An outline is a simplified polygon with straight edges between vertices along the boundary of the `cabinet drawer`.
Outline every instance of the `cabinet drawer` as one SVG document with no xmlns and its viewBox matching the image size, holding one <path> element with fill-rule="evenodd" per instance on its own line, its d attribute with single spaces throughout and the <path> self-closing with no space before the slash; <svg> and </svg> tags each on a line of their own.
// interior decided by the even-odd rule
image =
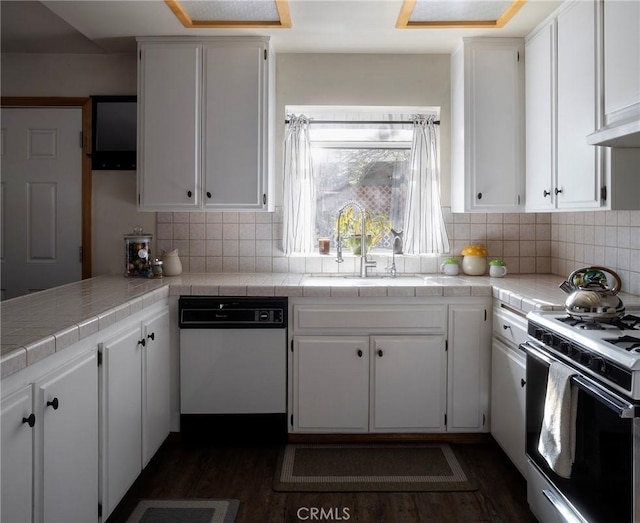
<svg viewBox="0 0 640 523">
<path fill-rule="evenodd" d="M 527 330 L 527 321 L 525 317 L 502 307 L 495 307 L 493 315 L 493 335 L 505 341 L 509 345 L 519 345 L 528 339 Z"/>
<path fill-rule="evenodd" d="M 437 305 L 403 305 L 399 304 L 359 306 L 345 304 L 343 305 L 299 305 L 294 307 L 294 330 L 299 331 L 306 331 L 329 330 L 333 332 L 339 331 L 396 332 L 416 331 L 430 333 L 445 333 L 447 306 Z"/>
</svg>

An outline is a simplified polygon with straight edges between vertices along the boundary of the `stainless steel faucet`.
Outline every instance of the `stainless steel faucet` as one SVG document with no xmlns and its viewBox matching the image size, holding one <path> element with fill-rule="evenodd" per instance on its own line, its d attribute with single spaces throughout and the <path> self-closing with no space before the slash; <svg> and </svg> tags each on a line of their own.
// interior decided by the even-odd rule
<svg viewBox="0 0 640 523">
<path fill-rule="evenodd" d="M 361 214 L 361 238 L 360 242 L 361 246 L 360 253 L 360 277 L 365 279 L 368 275 L 368 268 L 377 266 L 376 261 L 367 259 L 366 242 L 366 232 L 365 228 L 366 216 L 365 210 L 363 206 L 354 200 L 349 200 L 338 210 L 337 225 L 336 250 L 337 254 L 336 263 L 342 263 L 344 260 L 342 256 L 342 241 L 340 231 L 340 220 L 345 209 L 349 207 L 355 208 Z"/>
</svg>

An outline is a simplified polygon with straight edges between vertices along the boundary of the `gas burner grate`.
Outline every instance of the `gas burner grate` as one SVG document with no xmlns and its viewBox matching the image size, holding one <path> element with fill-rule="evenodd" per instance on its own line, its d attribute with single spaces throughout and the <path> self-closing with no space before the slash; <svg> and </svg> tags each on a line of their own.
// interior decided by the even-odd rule
<svg viewBox="0 0 640 523">
<path fill-rule="evenodd" d="M 619 318 L 614 318 L 609 320 L 593 321 L 579 319 L 569 315 L 557 319 L 568 326 L 569 326 L 585 330 L 604 330 L 608 329 L 631 330 L 640 330 L 640 317 L 629 314 Z"/>
<path fill-rule="evenodd" d="M 632 337 L 634 336 L 625 335 L 618 338 L 608 339 L 602 340 L 604 341 L 620 347 L 630 352 L 632 351 L 637 352 L 637 349 L 640 348 L 640 338 Z"/>
</svg>

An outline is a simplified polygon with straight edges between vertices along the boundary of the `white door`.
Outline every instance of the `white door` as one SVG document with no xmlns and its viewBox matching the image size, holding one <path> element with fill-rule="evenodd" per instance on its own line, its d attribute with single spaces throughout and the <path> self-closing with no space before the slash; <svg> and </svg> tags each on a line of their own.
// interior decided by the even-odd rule
<svg viewBox="0 0 640 523">
<path fill-rule="evenodd" d="M 33 454 L 34 428 L 36 420 L 32 410 L 32 385 L 28 385 L 10 396 L 3 398 L 1 406 L 1 446 L 0 450 L 1 466 L 1 506 L 0 521 L 5 522 L 32 522 Z"/>
<path fill-rule="evenodd" d="M 143 352 L 143 467 L 148 463 L 170 432 L 170 340 L 169 313 L 168 309 L 146 322 L 143 327 L 143 332 L 145 336 L 145 344 Z"/>
<path fill-rule="evenodd" d="M 0 246 L 2 262 L 2 298 L 9 298 L 79 280 L 83 277 L 80 253 L 82 242 L 82 146 L 81 142 L 82 108 L 3 108 L 0 147 L 2 165 Z"/>
<path fill-rule="evenodd" d="M 38 385 L 37 390 L 39 404 L 42 409 L 43 451 L 41 458 L 42 476 L 42 486 L 38 485 L 38 497 L 41 501 L 42 513 L 36 517 L 36 521 L 68 523 L 88 523 L 98 521 L 99 480 L 98 376 L 97 354 L 94 350 L 88 354 L 82 356 L 64 369 Z"/>
<path fill-rule="evenodd" d="M 141 329 L 139 325 L 131 328 L 102 345 L 103 356 L 101 394 L 101 447 L 103 520 L 105 520 L 117 505 L 142 470 L 142 345 Z"/>
</svg>

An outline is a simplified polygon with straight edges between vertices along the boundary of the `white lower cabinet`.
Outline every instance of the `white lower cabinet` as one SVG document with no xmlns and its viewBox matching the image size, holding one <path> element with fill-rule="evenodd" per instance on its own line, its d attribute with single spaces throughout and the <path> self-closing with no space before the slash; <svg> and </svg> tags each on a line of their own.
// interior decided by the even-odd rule
<svg viewBox="0 0 640 523">
<path fill-rule="evenodd" d="M 2 521 L 8 523 L 38 522 L 85 523 L 98 521 L 99 483 L 98 369 L 96 348 L 43 375 L 33 384 L 27 385 L 2 400 Z"/>
<path fill-rule="evenodd" d="M 293 353 L 293 427 L 295 432 L 368 432 L 369 372 L 369 340 L 367 336 L 300 336 L 294 338 Z"/>
<path fill-rule="evenodd" d="M 489 432 L 489 411 L 490 363 L 491 352 L 490 343 L 491 325 L 488 319 L 487 307 L 483 304 L 449 305 L 448 328 L 449 350 L 448 381 L 447 432 Z"/>
<path fill-rule="evenodd" d="M 166 309 L 154 317 L 143 322 L 143 336 L 146 341 L 143 350 L 143 382 L 144 386 L 143 395 L 143 467 L 147 465 L 150 460 L 166 438 L 170 431 L 170 328 L 169 311 Z"/>
<path fill-rule="evenodd" d="M 527 462 L 525 448 L 525 402 L 526 364 L 524 354 L 517 348 L 511 348 L 494 338 L 492 350 L 492 366 L 491 409 L 492 413 L 491 428 L 492 435 L 519 470 L 526 478 Z"/>
<path fill-rule="evenodd" d="M 100 345 L 102 356 L 101 406 L 102 438 L 101 450 L 102 464 L 102 512 L 103 520 L 108 517 L 169 433 L 169 310 L 165 308 L 153 316 L 134 322 Z"/>
<path fill-rule="evenodd" d="M 447 357 L 444 336 L 397 336 L 372 336 L 371 344 L 370 430 L 375 431 L 412 432 L 443 431 L 445 427 Z"/>
<path fill-rule="evenodd" d="M 10 395 L 2 398 L 0 423 L 1 435 L 1 504 L 0 521 L 8 523 L 32 522 L 33 504 L 33 447 L 36 417 L 33 412 L 32 385 L 27 385 Z"/>
<path fill-rule="evenodd" d="M 293 351 L 294 374 L 293 387 L 293 432 L 419 432 L 440 431 L 444 429 L 444 412 L 446 404 L 446 357 L 444 336 L 411 335 L 399 336 L 301 336 L 294 338 Z"/>
<path fill-rule="evenodd" d="M 103 518 L 108 517 L 142 470 L 142 339 L 139 325 L 135 325 L 101 345 L 103 363 L 102 390 L 102 494 Z"/>
</svg>

